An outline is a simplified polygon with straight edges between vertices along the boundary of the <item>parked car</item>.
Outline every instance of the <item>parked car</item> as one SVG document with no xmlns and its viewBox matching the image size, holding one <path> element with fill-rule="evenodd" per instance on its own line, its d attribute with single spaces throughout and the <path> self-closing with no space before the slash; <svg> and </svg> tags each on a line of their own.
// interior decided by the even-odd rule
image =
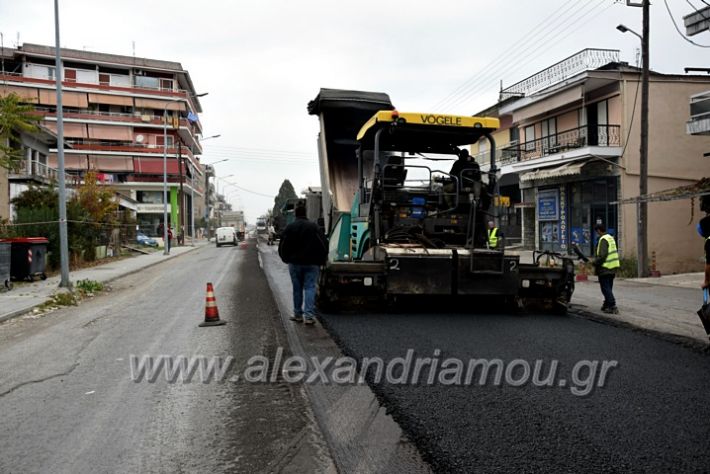
<svg viewBox="0 0 710 474">
<path fill-rule="evenodd" d="M 233 227 L 221 227 L 216 229 L 216 246 L 219 247 L 227 244 L 237 246 L 238 242 L 236 231 Z"/>
<path fill-rule="evenodd" d="M 142 232 L 138 232 L 136 236 L 136 240 L 138 244 L 143 245 L 154 247 L 158 247 L 158 242 L 153 238 L 149 237 L 143 233 Z"/>
</svg>

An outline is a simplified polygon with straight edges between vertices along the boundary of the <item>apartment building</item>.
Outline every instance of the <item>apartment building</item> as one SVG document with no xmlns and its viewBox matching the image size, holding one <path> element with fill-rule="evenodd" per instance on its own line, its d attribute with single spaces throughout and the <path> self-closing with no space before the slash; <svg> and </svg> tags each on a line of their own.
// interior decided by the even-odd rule
<svg viewBox="0 0 710 474">
<path fill-rule="evenodd" d="M 586 49 L 501 91 L 499 104 L 485 111 L 500 116 L 502 127 L 497 133 L 499 146 L 496 154 L 500 175 L 502 202 L 511 204 L 501 212 L 503 224 L 513 238 L 519 238 L 524 247 L 568 252 L 571 244 L 576 244 L 588 255 L 592 255 L 597 241 L 592 227 L 598 223 L 604 224 L 619 242 L 622 257 L 636 258 L 636 206 L 617 203 L 639 195 L 640 90 L 641 70 L 619 61 L 619 52 L 614 50 Z M 685 133 L 689 98 L 708 90 L 709 76 L 650 73 L 649 140 L 649 193 L 694 183 L 709 172 L 708 160 L 702 156 L 710 144 L 710 137 L 691 137 Z M 655 253 L 657 267 L 663 274 L 700 269 L 695 222 L 698 218 L 690 200 L 649 203 L 649 253 Z M 472 151 L 483 165 L 489 161 L 480 143 Z"/>
<path fill-rule="evenodd" d="M 78 180 L 89 170 L 95 171 L 101 181 L 109 184 L 123 196 L 124 205 L 134 205 L 140 229 L 151 235 L 156 235 L 159 224 L 163 221 L 163 154 L 166 153 L 169 219 L 174 229 L 179 229 L 181 214 L 186 233 L 190 233 L 191 211 L 195 210 L 196 218 L 204 215 L 205 172 L 198 159 L 202 151 L 199 140 L 202 130 L 198 115 L 202 110 L 189 72 L 176 62 L 67 49 L 61 49 L 66 173 Z M 34 104 L 37 112 L 42 115 L 42 125 L 56 134 L 57 128 L 54 47 L 26 43 L 15 49 L 3 49 L 0 76 L 0 94 L 16 93 L 26 102 Z M 32 170 L 34 175 L 51 174 L 57 167 L 56 143 L 46 155 L 26 149 L 27 163 L 21 170 Z"/>
</svg>

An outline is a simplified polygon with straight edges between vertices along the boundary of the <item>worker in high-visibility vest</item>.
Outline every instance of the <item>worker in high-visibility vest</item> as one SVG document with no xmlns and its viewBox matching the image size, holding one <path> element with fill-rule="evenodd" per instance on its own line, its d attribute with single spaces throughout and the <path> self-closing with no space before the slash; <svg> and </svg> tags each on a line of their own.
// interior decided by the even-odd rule
<svg viewBox="0 0 710 474">
<path fill-rule="evenodd" d="M 598 224 L 594 227 L 598 237 L 598 241 L 596 251 L 596 258 L 594 262 L 601 290 L 604 297 L 604 301 L 601 310 L 606 313 L 617 314 L 619 313 L 613 291 L 613 284 L 617 269 L 620 267 L 620 263 L 617 245 L 613 237 L 607 233 L 605 226 L 601 224 Z"/>
<path fill-rule="evenodd" d="M 701 219 L 697 226 L 698 233 L 704 238 L 704 259 L 705 263 L 704 280 L 702 287 L 703 289 L 710 288 L 710 213 Z"/>
<path fill-rule="evenodd" d="M 500 243 L 503 237 L 502 233 L 500 231 L 496 226 L 494 221 L 490 220 L 488 221 L 487 240 L 487 244 L 489 249 L 498 249 Z"/>
</svg>

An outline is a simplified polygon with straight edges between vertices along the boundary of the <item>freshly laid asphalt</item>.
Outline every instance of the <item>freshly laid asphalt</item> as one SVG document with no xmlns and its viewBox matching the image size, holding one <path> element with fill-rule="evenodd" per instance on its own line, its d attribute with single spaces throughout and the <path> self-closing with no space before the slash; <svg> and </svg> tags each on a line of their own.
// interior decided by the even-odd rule
<svg viewBox="0 0 710 474">
<path fill-rule="evenodd" d="M 345 353 L 358 359 L 378 356 L 388 361 L 413 349 L 416 356 L 434 357 L 436 348 L 442 351 L 438 358 L 480 359 L 527 360 L 531 366 L 540 359 L 548 369 L 552 360 L 559 360 L 558 376 L 553 387 L 537 387 L 530 383 L 520 387 L 492 384 L 461 386 L 428 385 L 422 376 L 418 385 L 370 383 L 375 393 L 436 472 L 579 472 L 620 471 L 672 472 L 705 471 L 710 470 L 710 356 L 633 330 L 605 325 L 574 316 L 482 314 L 448 314 L 442 311 L 436 313 L 378 314 L 323 314 L 321 319 Z M 570 375 L 574 364 L 581 360 L 618 360 L 618 366 L 609 370 L 605 386 L 596 388 L 586 396 L 572 395 Z M 562 377 L 568 382 L 564 388 L 558 385 Z"/>
</svg>

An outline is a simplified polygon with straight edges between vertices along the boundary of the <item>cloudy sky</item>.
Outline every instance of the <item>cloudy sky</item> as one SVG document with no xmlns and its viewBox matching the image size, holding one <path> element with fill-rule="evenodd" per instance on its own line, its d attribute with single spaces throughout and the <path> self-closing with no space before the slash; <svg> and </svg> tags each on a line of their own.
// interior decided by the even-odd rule
<svg viewBox="0 0 710 474">
<path fill-rule="evenodd" d="M 270 207 L 281 182 L 288 177 L 298 191 L 319 183 L 316 146 L 317 118 L 307 115 L 306 106 L 322 86 L 387 92 L 398 110 L 472 114 L 495 103 L 500 82 L 508 86 L 585 48 L 619 48 L 622 60 L 636 65 L 640 40 L 631 34 L 620 34 L 614 27 L 620 23 L 641 32 L 641 10 L 613 0 L 442 0 L 438 2 L 418 0 L 359 1 L 315 0 L 207 0 L 203 1 L 113 0 L 60 0 L 62 47 L 120 54 L 137 56 L 177 61 L 190 72 L 197 91 L 210 93 L 202 99 L 205 135 L 221 134 L 221 138 L 205 141 L 203 162 L 230 160 L 216 165 L 222 189 L 234 205 L 245 210 L 250 221 Z M 708 67 L 710 50 L 687 43 L 675 29 L 663 0 L 656 0 L 651 8 L 651 68 L 660 72 L 682 74 L 685 66 Z M 0 27 L 5 47 L 27 42 L 54 45 L 53 1 L 47 0 L 0 0 Z M 666 0 L 678 27 L 684 32 L 682 17 L 705 5 L 703 0 Z M 697 43 L 710 44 L 710 32 L 691 38 Z"/>
</svg>

